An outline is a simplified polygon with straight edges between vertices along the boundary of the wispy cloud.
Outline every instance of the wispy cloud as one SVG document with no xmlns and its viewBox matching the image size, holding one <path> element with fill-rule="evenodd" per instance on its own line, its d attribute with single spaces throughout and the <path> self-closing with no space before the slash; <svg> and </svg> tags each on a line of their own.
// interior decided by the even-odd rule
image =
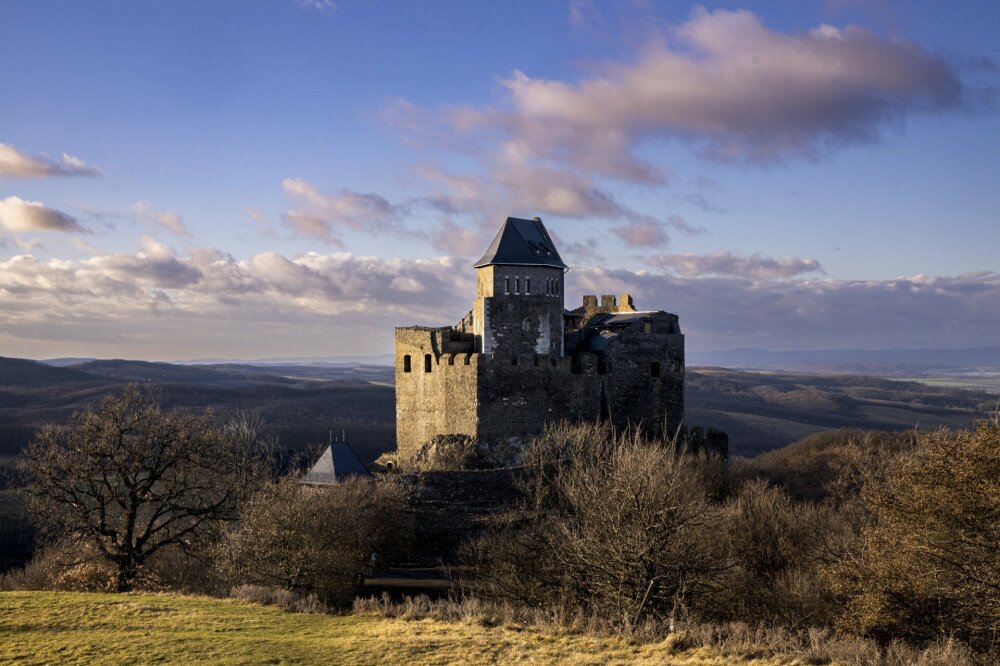
<svg viewBox="0 0 1000 666">
<path fill-rule="evenodd" d="M 743 255 L 725 251 L 719 251 L 711 254 L 665 254 L 657 255 L 649 259 L 648 263 L 652 266 L 668 270 L 677 275 L 688 277 L 719 276 L 731 276 L 755 279 L 764 279 L 789 278 L 812 273 L 826 274 L 819 261 L 811 258 L 793 257 L 775 258 L 759 254 Z"/>
<path fill-rule="evenodd" d="M 401 223 L 403 208 L 393 204 L 380 195 L 344 189 L 332 194 L 321 193 L 314 185 L 301 178 L 287 178 L 282 181 L 283 189 L 288 197 L 292 199 L 297 207 L 284 215 L 284 222 L 289 229 L 298 234 L 334 245 L 344 246 L 338 230 L 347 229 L 367 233 L 388 233 L 399 236 L 408 234 Z"/>
<path fill-rule="evenodd" d="M 0 228 L 13 232 L 50 231 L 61 232 L 90 233 L 75 218 L 63 212 L 46 206 L 40 202 L 24 200 L 16 196 L 10 196 L 0 201 Z"/>
<path fill-rule="evenodd" d="M 181 216 L 176 213 L 156 210 L 149 202 L 142 201 L 134 204 L 130 209 L 132 213 L 136 218 L 144 223 L 164 228 L 177 236 L 186 237 L 190 236 L 190 232 L 185 225 Z"/>
<path fill-rule="evenodd" d="M 19 178 L 41 178 L 57 176 L 97 176 L 102 173 L 99 169 L 86 163 L 77 157 L 64 153 L 58 161 L 44 156 L 26 154 L 13 145 L 0 143 L 0 177 Z"/>
<path fill-rule="evenodd" d="M 323 12 L 335 10 L 337 5 L 333 0 L 295 0 L 295 4 L 305 9 Z"/>
</svg>

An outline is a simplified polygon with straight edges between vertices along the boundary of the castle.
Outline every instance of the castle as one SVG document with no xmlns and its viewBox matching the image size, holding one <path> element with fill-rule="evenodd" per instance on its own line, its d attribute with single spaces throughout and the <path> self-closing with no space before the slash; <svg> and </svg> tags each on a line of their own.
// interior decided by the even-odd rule
<svg viewBox="0 0 1000 666">
<path fill-rule="evenodd" d="M 400 458 L 411 457 L 437 435 L 466 435 L 488 445 L 522 440 L 540 432 L 547 422 L 563 420 L 609 421 L 618 427 L 640 424 L 648 433 L 672 435 L 680 429 L 684 413 L 684 339 L 675 313 L 636 310 L 630 295 L 584 296 L 582 306 L 570 311 L 564 308 L 565 275 L 568 269 L 539 217 L 532 220 L 508 218 L 481 259 L 476 264 L 476 297 L 471 311 L 453 327 L 402 327 L 395 330 L 395 372 L 397 447 Z"/>
</svg>

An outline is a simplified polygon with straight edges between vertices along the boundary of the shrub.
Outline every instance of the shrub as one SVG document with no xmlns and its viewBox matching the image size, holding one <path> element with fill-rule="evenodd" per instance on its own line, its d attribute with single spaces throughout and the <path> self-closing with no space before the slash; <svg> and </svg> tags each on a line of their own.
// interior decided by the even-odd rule
<svg viewBox="0 0 1000 666">
<path fill-rule="evenodd" d="M 284 588 L 298 595 L 316 594 L 323 602 L 338 605 L 349 604 L 360 587 L 364 575 L 373 568 L 376 557 L 406 544 L 410 534 L 405 495 L 396 483 L 351 478 L 334 486 L 315 487 L 301 484 L 294 478 L 289 477 L 262 490 L 244 507 L 238 524 L 224 536 L 217 551 L 219 571 L 232 586 L 253 585 Z"/>
<path fill-rule="evenodd" d="M 632 630 L 648 617 L 665 617 L 688 596 L 696 597 L 718 581 L 726 565 L 715 534 L 720 519 L 719 509 L 707 501 L 696 458 L 678 454 L 672 443 L 646 442 L 637 431 L 619 434 L 602 425 L 563 425 L 547 429 L 526 453 L 525 501 L 508 522 L 467 549 L 467 558 L 476 566 L 479 583 L 487 594 L 531 605 L 552 605 L 605 615 L 622 630 Z"/>
</svg>

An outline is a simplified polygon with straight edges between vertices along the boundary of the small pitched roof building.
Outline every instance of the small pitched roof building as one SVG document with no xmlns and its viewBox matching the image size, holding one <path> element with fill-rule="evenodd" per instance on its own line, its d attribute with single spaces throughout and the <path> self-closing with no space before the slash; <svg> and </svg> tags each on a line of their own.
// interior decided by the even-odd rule
<svg viewBox="0 0 1000 666">
<path fill-rule="evenodd" d="M 360 460 L 350 445 L 345 440 L 329 444 L 309 471 L 300 479 L 301 483 L 309 485 L 334 485 L 351 476 L 364 477 L 371 477 L 372 475 Z"/>
</svg>

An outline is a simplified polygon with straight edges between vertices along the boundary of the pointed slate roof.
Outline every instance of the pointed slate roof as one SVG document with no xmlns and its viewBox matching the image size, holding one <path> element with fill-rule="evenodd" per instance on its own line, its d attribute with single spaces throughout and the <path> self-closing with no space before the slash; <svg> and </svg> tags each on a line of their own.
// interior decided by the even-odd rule
<svg viewBox="0 0 1000 666">
<path fill-rule="evenodd" d="M 566 264 L 561 259 L 550 236 L 539 218 L 531 220 L 509 217 L 506 221 L 481 259 L 475 264 L 476 268 L 492 265 L 522 265 L 549 266 L 559 268 L 566 268 Z"/>
<path fill-rule="evenodd" d="M 331 443 L 323 452 L 307 474 L 302 477 L 300 482 L 305 484 L 320 485 L 332 485 L 341 481 L 347 476 L 372 476 L 346 441 Z"/>
</svg>

